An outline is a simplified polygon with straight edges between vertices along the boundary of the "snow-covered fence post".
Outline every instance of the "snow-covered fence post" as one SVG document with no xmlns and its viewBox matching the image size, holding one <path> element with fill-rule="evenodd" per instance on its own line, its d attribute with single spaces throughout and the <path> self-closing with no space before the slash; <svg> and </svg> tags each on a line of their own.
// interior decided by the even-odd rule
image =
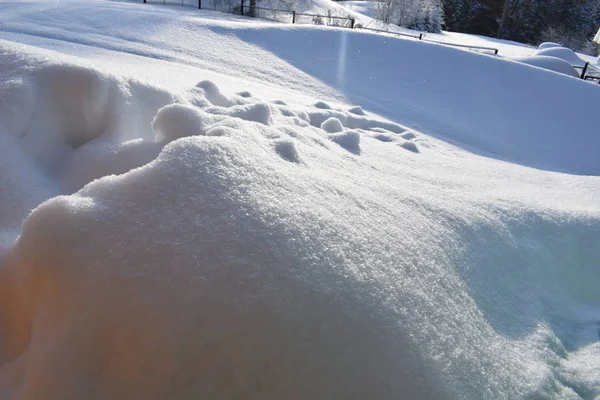
<svg viewBox="0 0 600 400">
<path fill-rule="evenodd" d="M 296 19 L 296 12 L 294 11 L 292 11 L 292 24 L 294 24 Z"/>
<path fill-rule="evenodd" d="M 585 77 L 589 66 L 589 62 L 586 62 L 583 68 L 581 75 L 581 79 L 584 79 L 585 81 Z"/>
</svg>

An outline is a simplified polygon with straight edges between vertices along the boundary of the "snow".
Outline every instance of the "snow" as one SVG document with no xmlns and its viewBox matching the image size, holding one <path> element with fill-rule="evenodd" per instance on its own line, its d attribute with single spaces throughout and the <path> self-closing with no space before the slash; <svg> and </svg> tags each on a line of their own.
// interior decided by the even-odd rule
<svg viewBox="0 0 600 400">
<path fill-rule="evenodd" d="M 365 113 L 361 106 L 355 106 L 353 107 L 351 107 L 348 111 L 353 114 L 360 115 L 365 115 Z"/>
<path fill-rule="evenodd" d="M 527 57 L 516 57 L 511 59 L 519 62 L 526 64 L 535 66 L 577 78 L 580 78 L 580 73 L 577 72 L 570 63 L 560 58 L 548 56 L 531 56 Z"/>
<path fill-rule="evenodd" d="M 343 130 L 343 126 L 341 122 L 338 118 L 334 117 L 330 117 L 321 124 L 321 129 L 329 133 L 335 133 L 340 132 Z"/>
<path fill-rule="evenodd" d="M 596 109 L 600 96 L 596 85 L 522 63 L 416 41 L 335 28 L 284 25 L 182 8 L 115 2 L 69 0 L 60 2 L 33 1 L 0 3 L 0 251 L 0 398 L 5 399 L 287 399 L 330 398 L 507 399 L 543 398 L 590 399 L 599 394 L 598 364 L 600 191 Z"/>
<path fill-rule="evenodd" d="M 541 50 L 551 48 L 559 48 L 563 47 L 563 46 L 557 43 L 553 42 L 543 42 L 537 47 Z"/>
<path fill-rule="evenodd" d="M 376 14 L 376 3 L 372 1 L 339 1 L 338 3 L 351 10 L 359 13 L 370 18 L 375 18 Z"/>
<path fill-rule="evenodd" d="M 582 66 L 585 62 L 572 50 L 567 48 L 561 47 L 553 47 L 551 48 L 547 48 L 535 51 L 534 55 L 541 56 L 548 56 L 562 59 L 574 66 Z"/>
</svg>

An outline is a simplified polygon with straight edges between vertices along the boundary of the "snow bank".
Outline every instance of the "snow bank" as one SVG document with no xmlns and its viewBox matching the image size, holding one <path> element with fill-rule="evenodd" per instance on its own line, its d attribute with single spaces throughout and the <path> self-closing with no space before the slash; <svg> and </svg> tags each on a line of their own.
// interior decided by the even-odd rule
<svg viewBox="0 0 600 400">
<path fill-rule="evenodd" d="M 528 57 L 516 57 L 510 59 L 526 64 L 531 65 L 549 70 L 577 78 L 581 76 L 570 63 L 560 58 L 547 56 L 530 56 Z"/>
</svg>

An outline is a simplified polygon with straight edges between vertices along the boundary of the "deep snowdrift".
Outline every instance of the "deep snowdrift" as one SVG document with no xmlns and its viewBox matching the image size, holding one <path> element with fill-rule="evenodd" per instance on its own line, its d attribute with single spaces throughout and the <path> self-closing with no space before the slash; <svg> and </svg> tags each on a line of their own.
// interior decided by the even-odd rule
<svg viewBox="0 0 600 400">
<path fill-rule="evenodd" d="M 437 46 L 339 30 L 281 27 L 163 14 L 141 5 L 96 2 L 34 3 L 6 4 L 0 26 L 12 39 L 87 57 L 89 61 L 0 41 L 0 398 L 5 399 L 309 399 L 389 399 L 401 397 L 424 399 L 593 399 L 600 386 L 600 296 L 596 287 L 600 276 L 600 178 L 551 172 L 476 155 L 372 114 L 373 109 L 413 126 L 426 126 L 438 137 L 458 142 L 477 152 L 550 169 L 599 174 L 592 107 L 598 99 L 598 88 L 571 78 L 519 64 Z M 123 12 L 111 21 L 110 10 Z M 356 102 L 333 102 L 343 96 Z M 236 77 L 217 75 L 218 69 Z"/>
</svg>

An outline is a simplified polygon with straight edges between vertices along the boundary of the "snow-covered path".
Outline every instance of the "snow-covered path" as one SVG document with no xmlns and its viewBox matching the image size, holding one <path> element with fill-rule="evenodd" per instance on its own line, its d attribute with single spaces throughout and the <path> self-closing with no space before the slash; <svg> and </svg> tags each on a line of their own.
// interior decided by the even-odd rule
<svg viewBox="0 0 600 400">
<path fill-rule="evenodd" d="M 190 9 L 115 2 L 69 0 L 0 3 L 0 397 L 4 399 L 310 399 L 418 398 L 423 399 L 593 399 L 600 386 L 600 298 L 596 287 L 600 274 L 600 161 L 596 155 L 600 144 L 593 112 L 600 103 L 600 89 L 576 79 L 512 62 L 435 45 L 339 29 L 287 26 Z"/>
</svg>

